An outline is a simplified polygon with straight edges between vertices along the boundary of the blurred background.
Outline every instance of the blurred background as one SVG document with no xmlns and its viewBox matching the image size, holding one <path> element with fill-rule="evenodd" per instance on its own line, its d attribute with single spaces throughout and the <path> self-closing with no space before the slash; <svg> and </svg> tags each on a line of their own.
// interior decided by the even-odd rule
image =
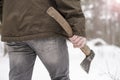
<svg viewBox="0 0 120 80">
<path fill-rule="evenodd" d="M 67 42 L 69 52 L 70 60 L 70 76 L 71 80 L 120 80 L 120 67 L 119 69 L 120 63 L 120 0 L 81 0 L 82 8 L 86 18 L 86 30 L 88 42 L 87 43 L 90 47 L 94 51 L 96 55 L 93 61 L 92 61 L 89 74 L 85 73 L 85 72 L 80 66 L 81 61 L 85 58 L 85 56 L 79 49 L 73 48 L 72 44 L 68 41 Z M 8 55 L 4 53 L 8 53 L 6 52 L 4 43 L 0 41 L 0 80 L 8 80 L 9 64 L 9 62 Z M 34 69 L 33 74 L 32 80 L 50 80 L 49 74 L 48 73 L 44 66 L 38 58 L 37 58 Z M 1 5 L 0 7 L 1 9 Z M 0 17 L 1 19 L 1 15 Z"/>
<path fill-rule="evenodd" d="M 119 36 L 120 32 L 120 0 L 82 0 L 83 9 L 86 17 L 86 28 L 88 39 L 98 38 L 102 38 L 103 39 L 110 44 L 114 44 L 120 47 L 120 34 Z"/>
</svg>

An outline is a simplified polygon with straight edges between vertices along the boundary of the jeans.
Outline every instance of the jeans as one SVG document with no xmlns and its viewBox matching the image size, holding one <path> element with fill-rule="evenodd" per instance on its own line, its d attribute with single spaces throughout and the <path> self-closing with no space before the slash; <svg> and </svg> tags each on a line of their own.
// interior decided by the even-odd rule
<svg viewBox="0 0 120 80">
<path fill-rule="evenodd" d="M 38 54 L 38 56 L 48 71 L 51 78 L 51 80 L 70 80 L 69 77 L 69 60 L 68 51 L 65 38 L 61 37 L 53 37 L 49 38 L 37 39 L 25 41 L 10 42 L 6 42 L 9 55 L 10 66 L 9 79 L 10 80 L 31 80 L 33 69 L 36 57 Z"/>
</svg>

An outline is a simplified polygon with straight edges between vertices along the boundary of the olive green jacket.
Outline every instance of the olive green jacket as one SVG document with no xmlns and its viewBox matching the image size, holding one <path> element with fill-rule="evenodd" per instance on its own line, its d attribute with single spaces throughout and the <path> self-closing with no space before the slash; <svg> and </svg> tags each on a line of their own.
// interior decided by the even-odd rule
<svg viewBox="0 0 120 80">
<path fill-rule="evenodd" d="M 71 26 L 73 30 L 74 34 L 81 35 L 81 36 L 85 36 L 85 19 L 81 9 L 80 2 L 80 0 L 4 0 L 3 6 L 2 27 L 1 33 L 2 37 L 2 41 L 21 41 L 34 39 L 48 37 L 54 36 L 58 36 L 62 35 L 67 37 L 66 33 L 65 32 L 55 20 L 49 16 L 46 12 L 49 7 L 52 6 L 58 10 L 64 17 L 69 23 Z"/>
</svg>

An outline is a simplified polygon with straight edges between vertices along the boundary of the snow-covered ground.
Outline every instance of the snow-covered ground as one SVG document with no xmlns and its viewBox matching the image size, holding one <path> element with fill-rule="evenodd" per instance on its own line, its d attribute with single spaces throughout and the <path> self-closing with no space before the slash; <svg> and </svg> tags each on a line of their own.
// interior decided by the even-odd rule
<svg viewBox="0 0 120 80">
<path fill-rule="evenodd" d="M 88 44 L 89 45 L 91 49 L 93 49 L 96 55 L 93 61 L 92 62 L 89 74 L 86 73 L 80 66 L 81 61 L 85 58 L 84 54 L 78 49 L 73 48 L 72 44 L 69 42 L 67 42 L 69 51 L 70 61 L 70 76 L 71 80 L 120 80 L 120 67 L 119 69 L 120 63 L 120 48 L 117 47 L 113 45 L 109 45 L 104 42 L 103 40 L 99 39 L 96 39 L 89 41 Z M 3 43 L 0 42 L 0 80 L 8 80 L 9 64 L 9 62 L 8 55 L 4 56 L 6 57 L 2 57 L 3 55 Z M 44 66 L 38 58 L 37 57 L 36 62 L 34 68 L 34 70 L 32 80 L 41 80 L 39 79 L 46 80 L 50 80 L 49 74 L 48 73 Z M 96 42 L 98 45 L 98 42 L 102 43 L 102 45 L 96 46 L 95 47 Z"/>
</svg>

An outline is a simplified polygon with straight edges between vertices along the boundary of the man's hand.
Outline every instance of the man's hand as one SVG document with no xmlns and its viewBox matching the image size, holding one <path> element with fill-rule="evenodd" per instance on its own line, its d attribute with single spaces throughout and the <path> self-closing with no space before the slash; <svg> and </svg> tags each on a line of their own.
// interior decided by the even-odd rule
<svg viewBox="0 0 120 80">
<path fill-rule="evenodd" d="M 72 37 L 68 39 L 74 44 L 72 45 L 76 48 L 81 48 L 85 46 L 83 45 L 85 45 L 87 40 L 86 39 L 85 37 L 75 35 Z"/>
</svg>

